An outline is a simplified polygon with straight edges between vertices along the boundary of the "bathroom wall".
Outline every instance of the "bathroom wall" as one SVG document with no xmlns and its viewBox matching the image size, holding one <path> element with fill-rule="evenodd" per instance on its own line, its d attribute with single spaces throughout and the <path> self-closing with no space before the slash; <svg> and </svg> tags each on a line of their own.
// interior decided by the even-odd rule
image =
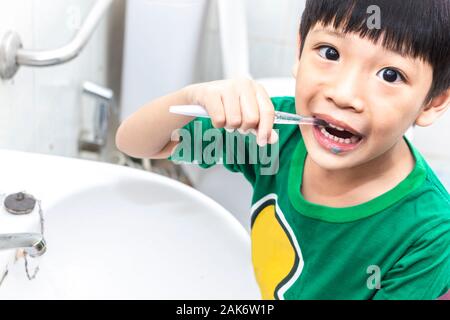
<svg viewBox="0 0 450 320">
<path fill-rule="evenodd" d="M 300 19 L 304 6 L 305 0 L 283 0 L 279 1 L 269 0 L 244 0 L 248 25 L 250 56 L 250 65 L 251 73 L 254 78 L 291 76 L 292 65 L 295 61 L 296 39 Z M 222 76 L 217 8 L 215 0 L 209 0 L 208 16 L 202 48 L 199 69 L 198 80 L 220 79 Z"/>
<path fill-rule="evenodd" d="M 46 68 L 35 68 L 21 67 L 13 80 L 0 81 L 0 148 L 10 149 L 67 156 L 77 156 L 77 143 L 80 126 L 81 112 L 81 86 L 84 81 L 91 81 L 111 88 L 120 93 L 121 56 L 122 52 L 121 46 L 123 33 L 123 16 L 124 0 L 116 0 L 109 16 L 102 21 L 89 43 L 79 57 L 64 65 Z M 96 0 L 14 0 L 16 1 L 0 1 L 0 37 L 8 30 L 14 30 L 20 34 L 24 47 L 28 49 L 54 49 L 69 43 L 92 6 Z"/>
</svg>

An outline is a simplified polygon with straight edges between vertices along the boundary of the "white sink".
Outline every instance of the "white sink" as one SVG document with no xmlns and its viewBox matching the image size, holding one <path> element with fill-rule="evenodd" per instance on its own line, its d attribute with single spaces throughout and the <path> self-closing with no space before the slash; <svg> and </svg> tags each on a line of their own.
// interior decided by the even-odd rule
<svg viewBox="0 0 450 320">
<path fill-rule="evenodd" d="M 25 275 L 23 259 L 14 264 L 0 289 L 0 299 L 261 299 L 254 277 L 251 262 L 249 235 L 235 218 L 221 206 L 199 192 L 173 180 L 154 174 L 124 167 L 83 160 L 13 151 L 0 150 L 1 164 L 0 170 L 1 192 L 15 192 L 23 190 L 42 201 L 45 220 L 45 237 L 48 249 L 44 256 L 30 263 L 41 266 L 35 280 L 28 280 Z"/>
</svg>

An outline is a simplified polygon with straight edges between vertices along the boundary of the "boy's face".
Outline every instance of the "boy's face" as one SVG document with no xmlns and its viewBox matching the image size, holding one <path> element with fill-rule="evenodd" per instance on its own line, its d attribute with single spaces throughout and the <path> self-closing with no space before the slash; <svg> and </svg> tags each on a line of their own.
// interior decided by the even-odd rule
<svg viewBox="0 0 450 320">
<path fill-rule="evenodd" d="M 407 129 L 414 123 L 424 107 L 424 101 L 431 87 L 433 74 L 431 65 L 421 60 L 410 58 L 385 49 L 379 42 L 376 44 L 351 33 L 344 35 L 335 29 L 318 24 L 310 30 L 304 42 L 304 46 L 301 57 L 296 68 L 296 106 L 298 114 L 320 118 L 341 128 L 325 130 L 315 126 L 301 126 L 301 131 L 309 154 L 315 162 L 324 168 L 332 170 L 350 168 L 367 163 L 393 149 L 401 140 Z"/>
</svg>

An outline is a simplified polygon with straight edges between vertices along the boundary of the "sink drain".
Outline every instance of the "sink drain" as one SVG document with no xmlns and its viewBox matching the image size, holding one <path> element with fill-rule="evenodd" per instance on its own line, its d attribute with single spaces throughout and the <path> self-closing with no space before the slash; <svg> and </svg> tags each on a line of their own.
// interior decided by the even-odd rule
<svg viewBox="0 0 450 320">
<path fill-rule="evenodd" d="M 36 204 L 36 199 L 31 195 L 27 194 L 23 192 L 13 193 L 15 194 L 8 195 L 4 201 L 4 206 L 7 211 L 12 214 L 18 215 L 22 215 L 31 213 L 34 209 Z"/>
</svg>

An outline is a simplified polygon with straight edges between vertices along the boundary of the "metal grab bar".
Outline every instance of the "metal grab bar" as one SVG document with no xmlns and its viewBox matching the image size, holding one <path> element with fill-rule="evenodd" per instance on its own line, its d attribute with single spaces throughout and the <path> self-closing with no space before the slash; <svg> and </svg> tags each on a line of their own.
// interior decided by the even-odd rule
<svg viewBox="0 0 450 320">
<path fill-rule="evenodd" d="M 85 46 L 99 23 L 112 4 L 113 0 L 96 0 L 95 4 L 75 36 L 70 43 L 60 48 L 52 50 L 42 50 L 44 51 L 23 49 L 19 35 L 11 31 L 7 33 L 0 44 L 0 77 L 4 79 L 9 79 L 13 77 L 21 65 L 26 66 L 35 66 L 40 67 L 58 65 L 69 61 L 77 57 Z"/>
</svg>

